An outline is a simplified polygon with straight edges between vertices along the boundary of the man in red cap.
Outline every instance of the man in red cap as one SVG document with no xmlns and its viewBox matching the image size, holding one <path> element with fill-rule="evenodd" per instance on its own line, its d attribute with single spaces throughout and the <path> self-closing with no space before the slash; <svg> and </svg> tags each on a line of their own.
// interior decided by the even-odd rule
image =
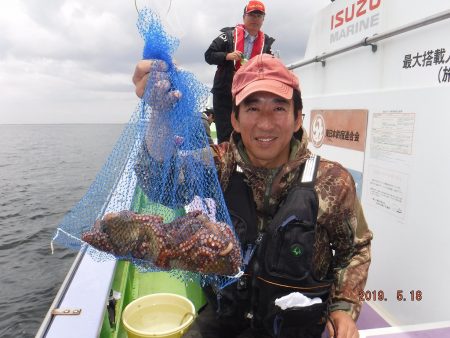
<svg viewBox="0 0 450 338">
<path fill-rule="evenodd" d="M 364 290 L 371 258 L 370 245 L 372 237 L 356 194 L 355 183 L 350 173 L 339 164 L 316 156 L 308 150 L 308 138 L 302 126 L 302 101 L 298 78 L 276 58 L 268 54 L 260 54 L 239 68 L 234 77 L 232 87 L 232 111 L 231 120 L 234 130 L 229 141 L 211 147 L 224 197 L 244 254 L 244 273 L 237 282 L 221 289 L 213 285 L 204 288 L 209 303 L 199 313 L 192 328 L 184 337 L 245 338 L 283 337 L 290 338 L 320 338 L 326 325 L 333 338 L 358 338 L 359 334 L 355 323 L 361 310 L 360 292 Z M 145 60 L 138 63 L 133 79 L 136 85 L 136 93 L 142 97 L 149 72 L 158 69 L 164 71 L 160 61 Z M 170 83 L 150 88 L 153 97 L 164 97 L 170 107 L 183 93 L 170 90 Z M 293 135 L 298 131 L 302 134 L 298 139 Z"/>
<path fill-rule="evenodd" d="M 213 106 L 218 142 L 228 141 L 232 130 L 232 126 L 230 121 L 231 109 L 231 85 L 234 73 L 244 63 L 254 56 L 264 53 L 271 53 L 271 46 L 274 41 L 274 39 L 263 33 L 261 29 L 265 16 L 265 7 L 263 3 L 259 1 L 249 1 L 244 9 L 243 18 L 243 23 L 233 27 L 226 27 L 221 29 L 221 33 L 211 44 L 205 53 L 205 59 L 207 63 L 217 65 L 212 91 L 213 95 Z"/>
</svg>

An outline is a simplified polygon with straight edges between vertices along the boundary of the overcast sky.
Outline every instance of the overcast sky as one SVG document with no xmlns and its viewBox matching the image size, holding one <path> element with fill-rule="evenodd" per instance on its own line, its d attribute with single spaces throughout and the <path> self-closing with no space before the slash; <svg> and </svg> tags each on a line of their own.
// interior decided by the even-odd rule
<svg viewBox="0 0 450 338">
<path fill-rule="evenodd" d="M 136 27 L 137 15 L 134 0 L 111 0 L 105 1 L 83 0 L 15 0 L 0 2 L 0 123 L 118 123 L 127 122 L 138 101 L 131 80 L 135 64 L 141 57 L 143 44 Z M 174 57 L 182 67 L 192 72 L 205 84 L 211 85 L 215 69 L 204 61 L 204 52 L 222 27 L 231 26 L 242 22 L 242 12 L 247 0 L 137 0 L 138 9 L 145 6 L 157 9 L 162 17 L 167 17 L 169 30 L 178 35 L 181 44 Z M 266 0 L 266 17 L 262 30 L 276 39 L 272 50 L 278 50 L 286 64 L 302 59 L 310 27 L 315 13 L 329 4 L 329 0 Z"/>
</svg>

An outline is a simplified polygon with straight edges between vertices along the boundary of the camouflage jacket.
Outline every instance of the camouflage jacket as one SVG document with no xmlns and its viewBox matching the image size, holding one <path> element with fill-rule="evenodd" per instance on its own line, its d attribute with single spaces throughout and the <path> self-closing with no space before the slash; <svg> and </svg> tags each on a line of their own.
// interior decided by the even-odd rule
<svg viewBox="0 0 450 338">
<path fill-rule="evenodd" d="M 368 227 L 359 201 L 356 196 L 355 185 L 352 177 L 346 169 L 337 163 L 321 158 L 317 175 L 315 187 L 319 200 L 319 207 L 316 242 L 314 248 L 313 264 L 316 276 L 320 278 L 330 275 L 334 279 L 331 302 L 331 311 L 340 310 L 348 312 L 355 321 L 358 317 L 361 307 L 361 303 L 359 299 L 359 291 L 363 290 L 366 282 L 371 258 L 370 245 L 372 234 Z M 274 214 L 279 205 L 298 176 L 300 166 L 312 153 L 307 149 L 308 141 L 304 131 L 302 141 L 292 139 L 289 161 L 281 167 L 277 169 L 258 168 L 251 165 L 238 134 L 233 134 L 232 140 L 213 147 L 213 153 L 222 189 L 226 190 L 230 178 L 237 165 L 241 167 L 252 190 L 257 209 L 257 214 Z M 258 228 L 263 227 L 262 218 L 258 216 Z"/>
</svg>

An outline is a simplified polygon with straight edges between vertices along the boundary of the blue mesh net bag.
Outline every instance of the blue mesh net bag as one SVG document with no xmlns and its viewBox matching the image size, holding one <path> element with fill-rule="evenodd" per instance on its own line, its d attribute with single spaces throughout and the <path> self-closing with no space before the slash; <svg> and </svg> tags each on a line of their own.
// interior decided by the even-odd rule
<svg viewBox="0 0 450 338">
<path fill-rule="evenodd" d="M 143 58 L 158 60 L 149 74 L 145 93 L 109 157 L 86 194 L 76 206 L 66 214 L 56 232 L 54 241 L 71 248 L 86 248 L 96 260 L 115 259 L 127 259 L 144 271 L 169 271 L 178 277 L 191 279 L 198 276 L 203 283 L 213 282 L 220 287 L 234 281 L 241 270 L 241 250 L 233 229 L 220 186 L 200 112 L 208 96 L 208 89 L 190 73 L 181 69 L 173 63 L 172 56 L 179 43 L 178 39 L 166 33 L 157 14 L 148 9 L 144 9 L 140 11 L 137 27 L 145 42 Z"/>
</svg>

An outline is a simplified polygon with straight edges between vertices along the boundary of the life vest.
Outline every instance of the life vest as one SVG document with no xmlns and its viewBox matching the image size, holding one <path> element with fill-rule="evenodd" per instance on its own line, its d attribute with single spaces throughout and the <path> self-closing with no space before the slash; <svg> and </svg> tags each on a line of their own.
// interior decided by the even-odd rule
<svg viewBox="0 0 450 338">
<path fill-rule="evenodd" d="M 234 50 L 238 50 L 244 54 L 245 34 L 245 26 L 242 24 L 238 24 L 235 28 L 233 34 L 234 46 Z M 265 38 L 264 33 L 260 30 L 257 35 L 253 44 L 252 50 L 250 54 L 250 59 L 257 55 L 263 54 Z M 240 68 L 242 64 L 242 60 L 238 60 L 240 61 L 235 61 L 235 72 Z"/>
<path fill-rule="evenodd" d="M 215 290 L 217 295 L 217 311 L 220 316 L 228 317 L 233 316 L 238 320 L 246 317 L 254 328 L 261 328 L 274 337 L 320 337 L 325 325 L 328 308 L 328 301 L 331 288 L 331 280 L 320 280 L 315 278 L 312 265 L 318 210 L 318 199 L 314 186 L 319 160 L 319 156 L 312 156 L 300 169 L 299 178 L 291 188 L 274 215 L 264 215 L 268 220 L 266 228 L 260 232 L 256 229 L 257 219 L 256 208 L 251 189 L 245 181 L 245 176 L 236 170 L 231 177 L 228 187 L 224 194 L 229 211 L 244 254 L 245 274 L 235 283 L 221 290 Z M 311 298 L 321 297 L 322 303 L 304 307 L 296 307 L 284 310 L 275 305 L 274 300 L 294 292 L 299 292 Z"/>
</svg>

